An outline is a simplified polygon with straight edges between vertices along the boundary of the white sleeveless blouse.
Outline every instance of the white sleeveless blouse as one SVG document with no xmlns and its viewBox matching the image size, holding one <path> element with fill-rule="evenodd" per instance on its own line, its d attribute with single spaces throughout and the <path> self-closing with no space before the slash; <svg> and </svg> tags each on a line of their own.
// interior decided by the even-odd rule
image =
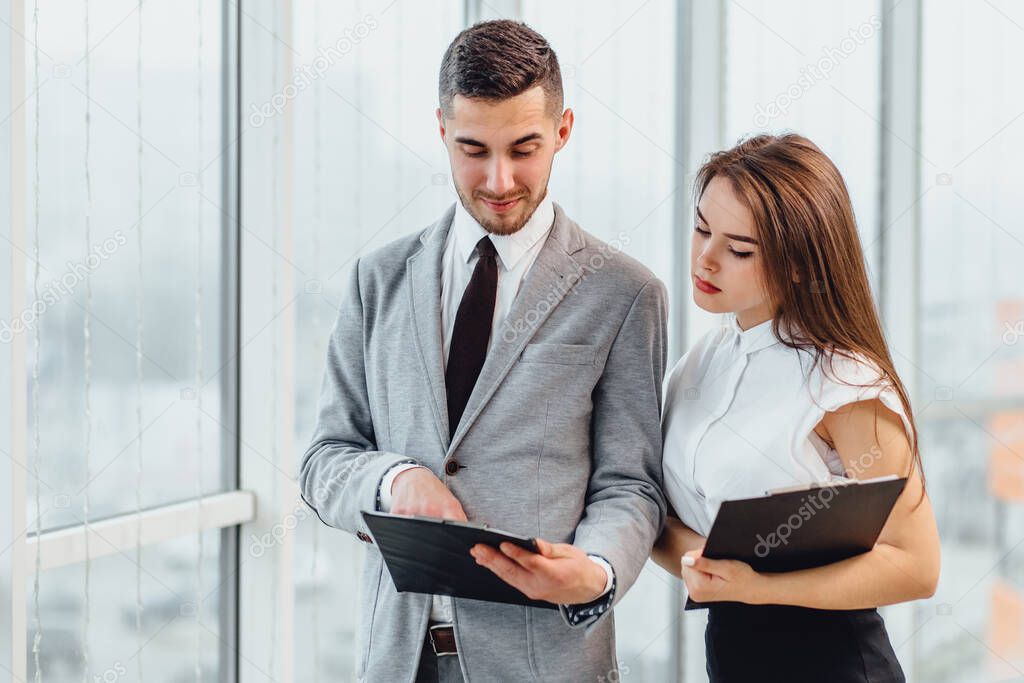
<svg viewBox="0 0 1024 683">
<path fill-rule="evenodd" d="M 762 496 L 767 490 L 796 485 L 842 480 L 855 473 L 845 471 L 839 456 L 813 430 L 825 414 L 849 403 L 876 398 L 901 417 L 909 436 L 912 428 L 892 384 L 879 382 L 880 372 L 869 362 L 835 356 L 831 367 L 826 359 L 812 370 L 812 357 L 782 344 L 772 333 L 770 320 L 744 331 L 738 325 L 734 314 L 727 314 L 725 327 L 710 331 L 683 356 L 666 379 L 663 415 L 663 470 L 665 493 L 683 523 L 706 537 L 722 500 Z"/>
</svg>

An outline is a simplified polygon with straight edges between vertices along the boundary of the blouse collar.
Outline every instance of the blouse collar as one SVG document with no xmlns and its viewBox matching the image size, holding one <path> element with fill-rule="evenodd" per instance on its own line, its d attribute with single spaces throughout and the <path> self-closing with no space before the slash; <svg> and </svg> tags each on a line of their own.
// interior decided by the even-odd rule
<svg viewBox="0 0 1024 683">
<path fill-rule="evenodd" d="M 773 319 L 769 319 L 746 330 L 741 329 L 734 312 L 728 316 L 728 328 L 733 338 L 733 347 L 737 353 L 748 354 L 773 345 L 779 343 L 772 331 Z"/>
</svg>

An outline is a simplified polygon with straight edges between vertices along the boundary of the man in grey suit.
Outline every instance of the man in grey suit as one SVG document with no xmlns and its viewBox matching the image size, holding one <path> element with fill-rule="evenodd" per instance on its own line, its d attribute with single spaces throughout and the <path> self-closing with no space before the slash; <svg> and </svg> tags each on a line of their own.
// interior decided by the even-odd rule
<svg viewBox="0 0 1024 683">
<path fill-rule="evenodd" d="M 573 111 L 563 110 L 561 76 L 556 56 L 542 36 L 517 21 L 479 23 L 456 36 L 442 60 L 437 117 L 459 199 L 433 224 L 357 260 L 331 336 L 313 440 L 301 463 L 302 495 L 326 524 L 354 534 L 368 544 L 361 579 L 361 645 L 356 659 L 360 681 L 602 681 L 617 676 L 612 609 L 636 579 L 664 522 L 666 505 L 661 486 L 661 389 L 666 353 L 666 298 L 664 286 L 642 265 L 580 229 L 547 194 L 554 154 L 567 144 L 573 125 Z M 560 605 L 556 610 L 397 591 L 359 512 L 377 510 L 480 522 L 539 539 L 539 555 L 511 547 L 474 547 L 476 560 L 528 596 Z"/>
</svg>

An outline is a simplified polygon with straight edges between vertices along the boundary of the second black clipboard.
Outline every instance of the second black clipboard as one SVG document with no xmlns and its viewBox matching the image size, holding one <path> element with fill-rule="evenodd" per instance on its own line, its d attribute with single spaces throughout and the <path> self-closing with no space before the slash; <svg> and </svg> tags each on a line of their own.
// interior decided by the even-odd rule
<svg viewBox="0 0 1024 683">
<path fill-rule="evenodd" d="M 872 549 L 895 503 L 905 486 L 906 479 L 893 475 L 869 480 L 796 487 L 761 497 L 723 501 L 705 543 L 703 555 L 710 559 L 730 559 L 743 561 L 760 573 L 784 572 L 821 566 L 852 557 Z M 708 608 L 713 602 L 697 602 L 687 598 L 685 610 Z"/>
</svg>

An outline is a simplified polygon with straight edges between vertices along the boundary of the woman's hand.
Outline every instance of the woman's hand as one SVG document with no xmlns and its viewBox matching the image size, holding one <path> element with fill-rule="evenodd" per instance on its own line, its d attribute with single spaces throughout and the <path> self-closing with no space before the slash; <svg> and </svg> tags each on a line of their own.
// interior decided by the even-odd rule
<svg viewBox="0 0 1024 683">
<path fill-rule="evenodd" d="M 690 598 L 698 602 L 732 601 L 758 605 L 761 601 L 764 576 L 755 571 L 746 563 L 734 560 L 712 560 L 702 556 L 703 547 L 686 552 L 680 559 L 681 573 Z"/>
</svg>

